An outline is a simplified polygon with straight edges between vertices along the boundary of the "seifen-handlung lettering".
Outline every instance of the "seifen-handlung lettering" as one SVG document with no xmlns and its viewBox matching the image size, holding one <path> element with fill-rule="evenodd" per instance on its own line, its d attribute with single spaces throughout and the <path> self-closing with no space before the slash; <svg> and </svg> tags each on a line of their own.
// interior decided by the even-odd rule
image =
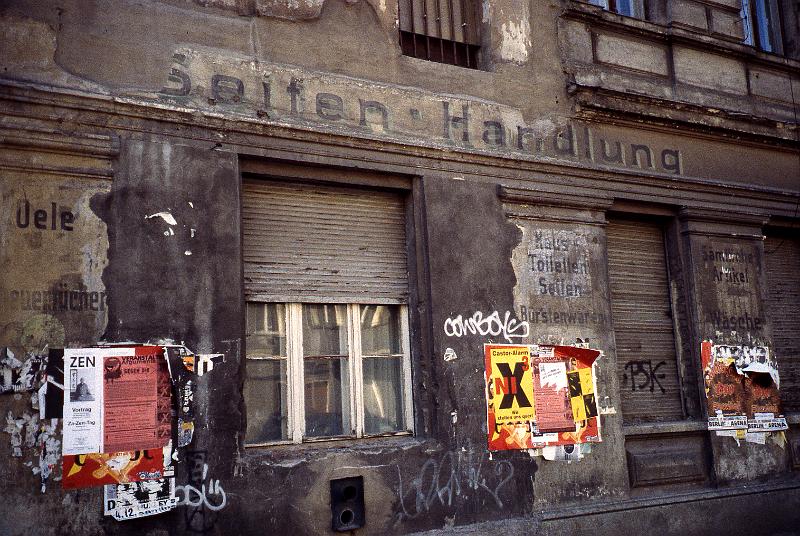
<svg viewBox="0 0 800 536">
<path fill-rule="evenodd" d="M 260 87 L 249 87 L 238 77 L 212 73 L 210 80 L 193 81 L 188 71 L 186 54 L 175 54 L 168 81 L 181 86 L 164 88 L 160 92 L 161 98 L 168 100 L 178 99 L 185 106 L 185 97 L 193 95 L 192 91 L 211 91 L 200 96 L 199 106 L 235 106 L 237 111 L 264 120 L 279 118 L 286 120 L 316 120 L 327 123 L 349 123 L 358 130 L 377 126 L 380 132 L 370 129 L 372 134 L 405 134 L 392 128 L 395 117 L 419 117 L 419 109 L 393 106 L 360 92 L 363 84 L 353 81 L 351 90 L 336 94 L 330 86 L 322 90 L 310 89 L 299 72 L 281 80 L 275 67 L 265 64 L 259 81 Z M 561 128 L 545 132 L 517 122 L 504 122 L 502 117 L 476 118 L 473 108 L 482 106 L 479 102 L 438 97 L 441 106 L 433 124 L 441 126 L 424 126 L 419 135 L 439 139 L 445 143 L 478 149 L 567 158 L 616 167 L 628 167 L 679 175 L 683 173 L 681 151 L 670 148 L 654 150 L 646 144 L 607 139 L 595 133 L 590 127 L 568 123 Z"/>
</svg>

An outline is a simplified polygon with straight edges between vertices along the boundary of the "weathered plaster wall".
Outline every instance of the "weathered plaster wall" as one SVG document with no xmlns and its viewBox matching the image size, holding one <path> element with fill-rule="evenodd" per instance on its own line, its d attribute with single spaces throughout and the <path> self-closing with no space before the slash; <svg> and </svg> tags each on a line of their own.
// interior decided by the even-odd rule
<svg viewBox="0 0 800 536">
<path fill-rule="evenodd" d="M 634 35 L 591 41 L 592 30 L 585 24 L 559 17 L 561 4 L 512 0 L 487 3 L 483 12 L 483 69 L 465 69 L 402 56 L 397 39 L 395 4 L 379 2 L 272 3 L 296 14 L 288 18 L 264 12 L 266 4 L 242 2 L 211 3 L 207 8 L 185 2 L 63 2 L 59 4 L 14 0 L 3 5 L 2 48 L 11 52 L 0 60 L 5 78 L 111 95 L 124 101 L 179 110 L 188 107 L 210 116 L 234 113 L 251 122 L 276 125 L 285 122 L 291 91 L 285 76 L 268 76 L 275 69 L 309 83 L 303 119 L 311 129 L 331 127 L 363 136 L 352 122 L 360 123 L 359 99 L 378 102 L 389 110 L 389 130 L 370 128 L 382 139 L 401 138 L 482 150 L 512 159 L 548 157 L 648 171 L 674 173 L 678 162 L 683 166 L 677 174 L 790 188 L 794 169 L 796 156 L 791 151 L 767 154 L 763 147 L 732 140 L 721 143 L 719 136 L 696 137 L 638 122 L 612 128 L 605 115 L 622 104 L 612 95 L 574 94 L 573 64 L 599 63 L 589 69 L 599 80 L 583 84 L 594 92 L 600 83 L 634 83 L 609 67 L 647 55 L 626 53 L 634 46 L 645 46 L 636 33 L 639 24 L 629 21 L 625 29 Z M 714 101 L 722 97 L 707 89 L 688 100 L 670 95 L 668 80 L 659 75 L 635 80 L 649 89 L 624 104 L 623 115 L 639 115 L 700 128 L 730 127 L 734 116 L 747 123 L 750 132 L 786 139 L 792 130 L 756 119 L 780 112 L 783 121 L 792 116 L 785 99 L 793 82 L 783 74 L 777 78 L 768 69 L 753 87 L 776 92 L 756 97 L 753 104 Z M 542 148 L 520 134 L 520 128 L 544 138 L 562 134 L 574 113 L 591 122 L 594 142 L 585 145 L 579 124 L 573 151 L 562 142 L 560 151 L 547 139 Z M 442 139 L 442 100 L 451 102 L 450 117 L 460 117 L 462 102 L 470 106 L 470 143 L 463 143 L 455 130 L 449 143 Z M 343 119 L 319 109 L 311 89 L 334 93 L 345 101 Z M 638 162 L 629 145 L 647 144 L 653 152 L 650 162 Z M 242 82 L 242 95 L 234 102 L 236 81 L 213 81 L 215 75 L 231 76 Z M 679 103 L 664 112 L 656 100 L 641 100 L 645 94 Z M 662 149 L 679 152 L 681 162 L 671 159 L 661 166 Z M 376 123 L 376 108 L 367 108 L 368 123 Z M 419 97 L 438 108 L 415 108 Z M 271 102 L 267 103 L 262 81 L 270 82 Z M 621 140 L 624 153 L 615 158 L 614 143 Z M 601 138 L 607 142 L 609 159 L 602 158 Z M 320 14 L 303 14 L 313 4 Z M 640 67 L 624 64 L 622 72 Z M 702 69 L 702 58 L 691 64 Z M 591 11 L 573 17 L 589 17 Z"/>
<path fill-rule="evenodd" d="M 208 489 L 204 503 L 183 504 L 170 514 L 122 524 L 100 516 L 100 490 L 64 493 L 53 481 L 42 495 L 33 451 L 1 467 L 0 533 L 19 534 L 326 533 L 330 520 L 328 480 L 363 474 L 367 491 L 367 534 L 392 534 L 515 518 L 509 529 L 524 534 L 544 524 L 544 531 L 612 533 L 620 527 L 676 533 L 694 528 L 669 516 L 697 517 L 709 498 L 710 520 L 741 532 L 741 504 L 758 504 L 775 511 L 763 533 L 778 532 L 798 515 L 765 494 L 757 499 L 711 499 L 693 484 L 677 489 L 698 497 L 693 507 L 660 506 L 629 491 L 628 454 L 661 452 L 661 471 L 669 472 L 668 458 L 705 452 L 704 436 L 697 429 L 672 431 L 684 450 L 660 436 L 626 438 L 622 424 L 605 263 L 604 213 L 615 201 L 795 216 L 797 151 L 687 129 L 679 116 L 672 127 L 592 109 L 567 92 L 572 59 L 586 67 L 596 54 L 581 23 L 560 25 L 561 2 L 506 0 L 484 3 L 484 70 L 468 70 L 401 56 L 396 40 L 396 3 L 358 1 L 58 2 L 7 1 L 0 10 L 2 118 L 0 260 L 9 268 L 1 280 L 0 345 L 25 350 L 129 340 L 182 342 L 199 352 L 224 352 L 225 362 L 198 382 L 196 439 L 179 468 L 178 483 Z M 241 269 L 238 156 L 242 154 L 416 176 L 412 200 L 423 279 L 418 286 L 414 388 L 418 437 L 256 449 L 243 449 Z M 494 314 L 529 327 L 520 343 L 585 341 L 604 352 L 597 370 L 604 439 L 581 463 L 546 462 L 525 452 L 487 453 L 482 343 L 509 341 L 502 332 L 454 337 L 445 333 L 446 320 Z M 678 248 L 691 311 L 683 321 L 684 352 L 696 352 L 701 339 L 719 335 L 703 322 L 716 307 L 761 316 L 764 286 L 759 241 L 730 236 L 729 223 L 686 234 Z M 714 438 L 710 459 L 720 483 L 734 485 L 756 478 L 788 477 L 789 451 L 774 444 L 735 446 L 731 438 Z M 553 292 L 540 292 L 541 274 L 531 269 L 530 256 L 548 254 L 537 233 L 562 241 L 588 269 L 572 281 L 587 292 L 571 297 L 552 279 Z M 738 293 L 715 284 L 702 260 L 702 247 L 754 247 L 753 283 Z M 85 293 L 89 309 L 45 311 L 17 291 L 47 291 L 64 284 Z M 556 327 L 526 318 L 522 308 L 567 310 L 588 315 L 584 324 Z M 629 69 L 643 66 L 617 42 L 600 40 L 605 63 Z M 0 416 L 32 413 L 29 395 L 0 395 Z M 733 339 L 769 342 L 768 328 Z M 625 83 L 596 69 L 584 80 Z M 585 507 L 641 511 L 590 516 Z M 2 435 L 0 459 L 10 460 L 9 444 Z M 666 97 L 660 81 L 641 85 Z M 723 121 L 705 119 L 703 129 L 726 127 Z M 42 230 L 35 225 L 38 209 L 45 210 Z M 790 481 L 783 498 L 797 498 Z M 23 149 L 39 140 L 39 150 Z"/>
</svg>

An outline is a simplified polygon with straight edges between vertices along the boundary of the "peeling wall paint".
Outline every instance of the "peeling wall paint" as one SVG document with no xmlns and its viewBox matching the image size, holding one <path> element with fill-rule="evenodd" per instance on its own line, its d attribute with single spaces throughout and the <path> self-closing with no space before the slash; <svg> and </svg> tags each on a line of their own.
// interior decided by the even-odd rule
<svg viewBox="0 0 800 536">
<path fill-rule="evenodd" d="M 256 11 L 258 15 L 262 16 L 282 18 L 292 20 L 306 20 L 318 18 L 322 11 L 325 0 L 256 0 Z"/>
<path fill-rule="evenodd" d="M 519 64 L 527 63 L 531 42 L 530 38 L 531 30 L 529 20 L 525 17 L 516 22 L 509 21 L 502 24 L 500 35 L 501 39 L 499 52 L 502 60 L 513 62 Z"/>
</svg>

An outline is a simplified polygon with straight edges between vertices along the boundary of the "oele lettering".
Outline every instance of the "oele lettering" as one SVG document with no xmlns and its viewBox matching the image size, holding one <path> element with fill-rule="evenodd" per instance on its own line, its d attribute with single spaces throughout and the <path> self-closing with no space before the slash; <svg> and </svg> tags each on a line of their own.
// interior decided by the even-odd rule
<svg viewBox="0 0 800 536">
<path fill-rule="evenodd" d="M 31 225 L 31 218 L 33 221 L 33 228 L 40 230 L 50 230 L 73 231 L 73 224 L 75 220 L 74 214 L 70 211 L 62 208 L 59 210 L 55 202 L 51 202 L 49 208 L 36 208 L 32 209 L 28 199 L 18 202 L 16 214 L 16 223 L 17 227 L 22 229 L 27 228 Z"/>
</svg>

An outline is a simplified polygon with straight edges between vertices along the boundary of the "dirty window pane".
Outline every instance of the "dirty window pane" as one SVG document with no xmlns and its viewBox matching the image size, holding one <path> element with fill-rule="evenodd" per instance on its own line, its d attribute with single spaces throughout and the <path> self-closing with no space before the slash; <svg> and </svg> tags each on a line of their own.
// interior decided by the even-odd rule
<svg viewBox="0 0 800 536">
<path fill-rule="evenodd" d="M 288 439 L 287 401 L 286 378 L 286 359 L 246 359 L 246 372 L 247 376 L 244 388 L 244 396 L 247 409 L 247 421 L 246 442 L 251 444 Z"/>
<path fill-rule="evenodd" d="M 246 342 L 248 356 L 286 356 L 286 305 L 279 303 L 256 303 L 248 302 L 246 310 L 247 327 Z"/>
<path fill-rule="evenodd" d="M 347 359 L 343 358 L 326 359 L 320 358 L 305 358 L 304 363 L 305 403 L 305 437 L 322 437 L 346 435 L 351 433 L 349 409 L 349 400 L 347 370 Z"/>
<path fill-rule="evenodd" d="M 780 28 L 780 23 L 778 7 L 776 0 L 758 0 L 755 2 L 756 12 L 756 22 L 758 26 L 759 47 L 768 52 L 782 53 L 781 46 L 782 38 Z"/>
<path fill-rule="evenodd" d="M 365 305 L 360 307 L 361 341 L 363 355 L 371 355 L 375 356 L 382 355 L 398 354 L 402 353 L 401 341 L 400 312 L 399 306 L 374 305 Z"/>
<path fill-rule="evenodd" d="M 364 398 L 364 429 L 366 434 L 378 434 L 399 431 L 403 430 L 403 412 L 401 392 L 402 380 L 402 357 L 371 357 L 364 359 L 362 363 Z"/>
<path fill-rule="evenodd" d="M 346 356 L 348 352 L 346 306 L 329 304 L 303 304 L 302 314 L 303 322 L 303 356 Z"/>
<path fill-rule="evenodd" d="M 641 0 L 617 0 L 616 4 L 617 8 L 616 11 L 620 14 L 632 17 L 643 18 L 644 12 Z"/>
</svg>

